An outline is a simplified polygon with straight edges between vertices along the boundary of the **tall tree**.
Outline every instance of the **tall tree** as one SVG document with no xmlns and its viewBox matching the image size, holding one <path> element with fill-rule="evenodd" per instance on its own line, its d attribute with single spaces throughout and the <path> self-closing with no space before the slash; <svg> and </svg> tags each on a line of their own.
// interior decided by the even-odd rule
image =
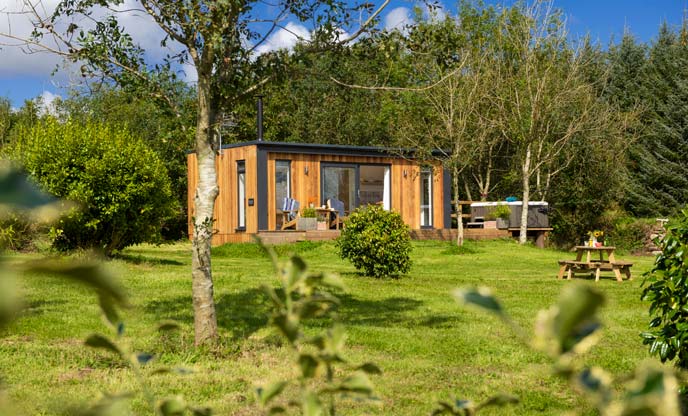
<svg viewBox="0 0 688 416">
<path fill-rule="evenodd" d="M 399 145 L 415 149 L 417 157 L 427 160 L 439 160 L 451 173 L 455 211 L 460 214 L 461 182 L 464 171 L 475 162 L 476 156 L 490 149 L 496 136 L 489 117 L 484 112 L 488 106 L 487 98 L 493 73 L 490 67 L 485 45 L 493 33 L 495 10 L 489 7 L 482 12 L 466 2 L 462 2 L 458 20 L 448 16 L 441 20 L 430 19 L 418 22 L 410 31 L 407 42 L 409 65 L 417 83 L 435 81 L 430 85 L 411 88 L 401 94 L 402 111 L 398 111 L 393 131 Z M 463 224 L 459 215 L 457 219 L 457 245 L 463 245 Z"/>
<path fill-rule="evenodd" d="M 688 49 L 686 24 L 677 32 L 665 24 L 660 27 L 658 37 L 649 50 L 649 57 L 643 69 L 641 80 L 642 99 L 645 107 L 643 118 L 645 128 L 637 145 L 631 149 L 631 162 L 634 173 L 631 180 L 627 205 L 629 210 L 640 216 L 672 215 L 688 202 Z"/>
<path fill-rule="evenodd" d="M 219 112 L 231 112 L 240 98 L 252 93 L 268 81 L 275 68 L 271 55 L 256 57 L 255 50 L 275 32 L 284 27 L 288 19 L 302 21 L 316 22 L 314 39 L 319 45 L 356 38 L 374 23 L 386 0 L 376 10 L 374 4 L 352 5 L 342 0 L 280 0 L 267 6 L 256 0 L 222 1 L 188 0 L 181 1 L 139 0 L 127 3 L 151 18 L 167 34 L 163 44 L 172 43 L 177 51 L 168 55 L 161 64 L 153 64 L 148 61 L 145 52 L 126 31 L 117 19 L 122 12 L 122 0 L 61 0 L 52 15 L 41 14 L 46 5 L 37 5 L 35 1 L 25 0 L 26 11 L 36 28 L 31 39 L 18 39 L 13 33 L 5 33 L 3 37 L 20 41 L 27 47 L 48 50 L 80 63 L 83 75 L 103 76 L 126 88 L 144 89 L 179 113 L 173 97 L 176 77 L 174 69 L 178 65 L 190 62 L 197 72 L 196 95 L 196 120 L 194 146 L 198 169 L 198 179 L 194 199 L 194 232 L 192 244 L 192 278 L 195 338 L 196 345 L 212 342 L 218 337 L 214 299 L 210 249 L 214 208 L 218 190 L 215 159 L 220 146 L 215 131 Z M 343 29 L 347 30 L 354 10 L 370 16 L 345 39 L 339 39 Z"/>
<path fill-rule="evenodd" d="M 585 78 L 583 54 L 571 48 L 561 16 L 552 7 L 551 2 L 536 1 L 530 8 L 520 5 L 503 11 L 501 18 L 501 35 L 497 47 L 503 57 L 498 67 L 500 72 L 496 79 L 494 101 L 498 107 L 499 123 L 502 133 L 511 143 L 518 166 L 522 189 L 522 207 L 519 242 L 523 244 L 527 241 L 527 229 L 528 207 L 533 187 L 531 180 L 535 177 L 541 192 L 561 170 L 561 157 L 571 150 L 571 145 L 575 138 L 581 135 L 590 136 L 609 121 L 604 117 L 609 112 L 600 107 L 592 86 Z M 565 164 L 571 159 L 564 159 Z"/>
</svg>

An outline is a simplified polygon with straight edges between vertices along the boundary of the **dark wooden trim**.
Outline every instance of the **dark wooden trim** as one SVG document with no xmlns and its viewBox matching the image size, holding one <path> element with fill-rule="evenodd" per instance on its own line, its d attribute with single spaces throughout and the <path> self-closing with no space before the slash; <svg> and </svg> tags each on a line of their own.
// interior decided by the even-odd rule
<svg viewBox="0 0 688 416">
<path fill-rule="evenodd" d="M 268 158 L 265 150 L 258 148 L 257 153 L 256 169 L 257 171 L 257 212 L 258 218 L 257 220 L 258 230 L 268 230 L 268 182 L 267 173 L 268 175 L 267 162 Z"/>
</svg>

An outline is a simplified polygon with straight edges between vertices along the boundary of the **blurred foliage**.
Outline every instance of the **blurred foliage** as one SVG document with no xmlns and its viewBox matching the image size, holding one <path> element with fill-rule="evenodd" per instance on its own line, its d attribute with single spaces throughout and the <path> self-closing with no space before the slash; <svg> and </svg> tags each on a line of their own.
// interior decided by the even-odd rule
<svg viewBox="0 0 688 416">
<path fill-rule="evenodd" d="M 289 407 L 296 408 L 303 416 L 336 415 L 336 397 L 344 397 L 374 399 L 373 386 L 368 376 L 372 374 L 381 374 L 380 370 L 374 363 L 365 363 L 361 365 L 351 365 L 344 356 L 346 336 L 344 328 L 340 325 L 335 323 L 319 334 L 305 335 L 303 326 L 304 322 L 311 319 L 332 317 L 332 311 L 339 303 L 338 298 L 327 291 L 343 289 L 343 284 L 337 275 L 326 273 L 311 273 L 301 257 L 293 256 L 284 264 L 280 264 L 273 250 L 266 248 L 273 262 L 279 283 L 277 288 L 264 286 L 263 290 L 270 300 L 272 307 L 271 323 L 286 339 L 296 355 L 296 364 L 298 375 L 295 380 L 283 380 L 259 387 L 256 391 L 257 400 L 260 405 L 266 408 L 267 414 L 285 413 Z M 298 396 L 277 401 L 290 384 L 298 384 Z"/>
<path fill-rule="evenodd" d="M 454 296 L 461 304 L 475 307 L 494 314 L 509 326 L 525 345 L 545 353 L 552 359 L 554 373 L 567 380 L 578 391 L 586 396 L 602 416 L 636 415 L 657 416 L 677 416 L 681 414 L 679 403 L 678 384 L 675 375 L 658 365 L 639 365 L 633 374 L 615 381 L 608 372 L 598 367 L 589 366 L 582 361 L 582 354 L 590 350 L 601 338 L 600 332 L 601 324 L 597 316 L 597 312 L 604 302 L 604 296 L 589 285 L 577 284 L 565 287 L 558 302 L 547 310 L 540 311 L 536 320 L 534 334 L 527 333 L 512 320 L 498 301 L 487 288 L 455 290 Z M 448 414 L 470 415 L 470 412 Z"/>
</svg>

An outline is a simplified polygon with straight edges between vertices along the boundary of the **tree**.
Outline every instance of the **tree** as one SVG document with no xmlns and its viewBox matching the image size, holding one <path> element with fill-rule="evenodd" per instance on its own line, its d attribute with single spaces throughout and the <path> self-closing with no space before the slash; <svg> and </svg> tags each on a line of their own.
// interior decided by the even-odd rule
<svg viewBox="0 0 688 416">
<path fill-rule="evenodd" d="M 141 93 L 137 94 L 112 88 L 106 84 L 89 85 L 87 90 L 72 90 L 69 97 L 61 101 L 57 109 L 58 113 L 71 120 L 77 120 L 83 123 L 98 122 L 118 127 L 129 131 L 132 136 L 140 138 L 164 161 L 171 182 L 173 194 L 178 203 L 175 215 L 164 224 L 162 235 L 165 240 L 177 240 L 186 236 L 188 225 L 186 218 L 187 214 L 187 179 L 186 152 L 193 147 L 193 130 L 187 127 L 192 125 L 195 118 L 194 110 L 193 91 L 189 86 L 180 85 L 178 94 L 174 97 L 177 102 L 178 114 L 171 113 L 168 106 L 161 106 L 148 96 Z"/>
<path fill-rule="evenodd" d="M 497 47 L 502 57 L 498 64 L 499 75 L 495 78 L 494 101 L 498 109 L 499 127 L 504 137 L 510 141 L 517 161 L 522 189 L 522 208 L 519 242 L 526 243 L 528 205 L 533 185 L 530 180 L 535 177 L 536 192 L 545 196 L 553 177 L 560 173 L 571 161 L 570 154 L 572 143 L 578 136 L 593 139 L 615 121 L 610 116 L 613 110 L 601 105 L 594 92 L 593 86 L 586 81 L 584 69 L 587 64 L 579 50 L 572 50 L 560 15 L 552 11 L 551 3 L 538 1 L 528 8 L 519 5 L 503 11 L 500 19 L 501 31 Z"/>
<path fill-rule="evenodd" d="M 414 156 L 422 160 L 439 160 L 451 173 L 455 212 L 460 213 L 461 179 L 465 169 L 475 165 L 479 155 L 495 149 L 496 143 L 493 139 L 497 137 L 490 118 L 488 96 L 493 72 L 490 66 L 489 50 L 486 46 L 494 34 L 496 13 L 493 8 L 477 9 L 467 2 L 461 2 L 458 19 L 447 16 L 441 20 L 432 17 L 420 21 L 410 29 L 405 41 L 406 56 L 402 58 L 409 62 L 412 86 L 404 88 L 400 94 L 399 109 L 393 123 L 393 133 L 399 147 L 414 149 Z M 457 245 L 463 245 L 463 224 L 459 216 L 457 223 Z"/>
<path fill-rule="evenodd" d="M 58 220 L 51 231 L 53 247 L 59 250 L 88 249 L 100 249 L 107 256 L 132 245 L 144 242 L 159 242 L 162 225 L 174 213 L 175 205 L 165 164 L 140 138 L 133 137 L 123 128 L 99 123 L 59 122 L 50 116 L 30 128 L 21 128 L 16 141 L 9 146 L 9 156 L 22 163 L 27 172 L 51 194 L 79 204 Z"/>
<path fill-rule="evenodd" d="M 145 90 L 179 114 L 174 98 L 176 76 L 175 69 L 181 64 L 192 63 L 197 73 L 196 96 L 196 120 L 194 146 L 199 174 L 194 200 L 194 232 L 192 244 L 192 275 L 195 339 L 196 345 L 212 342 L 217 338 L 217 322 L 214 304 L 210 249 L 214 207 L 218 191 L 215 158 L 219 148 L 216 123 L 221 112 L 231 113 L 239 98 L 252 94 L 270 79 L 276 62 L 271 54 L 256 57 L 256 48 L 272 34 L 284 26 L 286 19 L 316 22 L 314 44 L 320 47 L 332 42 L 353 40 L 374 23 L 380 11 L 390 0 L 385 0 L 377 10 L 372 3 L 353 6 L 342 0 L 308 1 L 279 0 L 266 11 L 257 0 L 245 0 L 236 2 L 193 0 L 174 2 L 158 0 L 133 0 L 137 10 L 149 16 L 166 34 L 163 44 L 172 43 L 178 51 L 169 54 L 162 63 L 154 64 L 147 61 L 144 51 L 118 22 L 120 0 L 62 0 L 51 16 L 42 15 L 35 2 L 25 0 L 26 10 L 36 29 L 30 39 L 19 39 L 11 33 L 4 34 L 5 38 L 21 42 L 28 48 L 48 50 L 80 63 L 82 74 L 102 76 L 127 89 Z M 339 36 L 347 27 L 355 7 L 358 14 L 369 13 L 369 17 L 349 37 Z"/>
<path fill-rule="evenodd" d="M 644 216 L 671 215 L 675 213 L 688 202 L 688 125 L 686 121 L 688 117 L 688 30 L 685 24 L 677 34 L 665 24 L 660 28 L 658 37 L 651 47 L 646 64 L 642 68 L 640 80 L 641 88 L 632 89 L 640 92 L 644 108 L 642 119 L 645 127 L 637 144 L 632 147 L 630 156 L 634 173 L 630 182 L 627 204 L 628 209 L 637 215 Z M 613 97 L 621 100 L 625 98 L 621 91 Z"/>
</svg>

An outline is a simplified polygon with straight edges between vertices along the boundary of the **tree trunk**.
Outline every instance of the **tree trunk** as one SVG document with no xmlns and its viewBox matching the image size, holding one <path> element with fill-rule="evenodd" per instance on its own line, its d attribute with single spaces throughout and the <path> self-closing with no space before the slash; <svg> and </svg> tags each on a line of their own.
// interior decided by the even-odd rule
<svg viewBox="0 0 688 416">
<path fill-rule="evenodd" d="M 530 144 L 526 147 L 526 152 L 522 167 L 522 182 L 523 188 L 522 205 L 521 220 L 519 236 L 519 243 L 524 245 L 527 241 L 527 230 L 528 208 L 530 194 L 529 193 L 530 181 L 531 148 Z"/>
<path fill-rule="evenodd" d="M 197 186 L 194 201 L 194 230 L 192 242 L 192 292 L 194 313 L 195 345 L 211 344 L 218 338 L 215 305 L 213 297 L 213 285 L 211 263 L 211 244 L 213 225 L 214 221 L 213 216 L 216 197 L 219 193 L 215 161 L 216 151 L 214 147 L 211 127 L 212 121 L 212 109 L 210 103 L 210 87 L 209 78 L 201 77 L 199 73 L 198 84 L 198 113 L 197 128 L 195 138 L 195 146 L 198 168 Z"/>
<path fill-rule="evenodd" d="M 452 177 L 453 186 L 454 190 L 455 204 L 455 211 L 457 215 L 457 238 L 456 242 L 457 246 L 462 246 L 464 242 L 464 231 L 462 217 L 462 211 L 460 203 L 459 186 L 459 175 L 456 168 L 454 171 Z"/>
</svg>

